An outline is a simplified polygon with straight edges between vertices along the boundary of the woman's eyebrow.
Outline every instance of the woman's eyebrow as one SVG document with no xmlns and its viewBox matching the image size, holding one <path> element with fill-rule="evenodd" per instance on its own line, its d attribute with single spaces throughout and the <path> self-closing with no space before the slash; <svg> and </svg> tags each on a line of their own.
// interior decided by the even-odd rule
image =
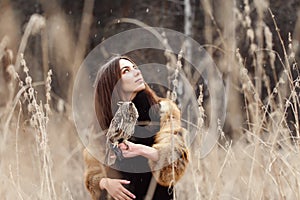
<svg viewBox="0 0 300 200">
<path fill-rule="evenodd" d="M 120 69 L 122 70 L 126 68 L 130 68 L 130 66 L 125 66 Z"/>
</svg>

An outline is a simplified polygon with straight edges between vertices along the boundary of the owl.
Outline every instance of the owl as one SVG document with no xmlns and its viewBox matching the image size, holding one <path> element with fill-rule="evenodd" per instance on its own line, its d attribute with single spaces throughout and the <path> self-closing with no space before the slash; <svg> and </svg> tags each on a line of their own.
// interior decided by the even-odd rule
<svg viewBox="0 0 300 200">
<path fill-rule="evenodd" d="M 122 152 L 120 148 L 119 149 L 118 144 L 123 142 L 124 144 L 128 146 L 126 143 L 129 138 L 134 134 L 134 129 L 139 115 L 134 103 L 133 103 L 129 101 L 127 102 L 119 102 L 118 105 L 119 107 L 111 121 L 110 125 L 106 134 L 107 139 L 106 156 L 106 161 L 108 165 L 110 165 L 114 163 L 115 159 L 116 158 L 120 160 L 124 159 L 123 158 Z"/>
</svg>

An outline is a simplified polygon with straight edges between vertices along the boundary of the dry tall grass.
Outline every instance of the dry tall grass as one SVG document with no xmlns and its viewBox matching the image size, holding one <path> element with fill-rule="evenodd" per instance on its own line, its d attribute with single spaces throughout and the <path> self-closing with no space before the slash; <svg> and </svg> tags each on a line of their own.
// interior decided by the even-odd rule
<svg viewBox="0 0 300 200">
<path fill-rule="evenodd" d="M 233 0 L 225 9 L 222 16 L 221 12 L 213 10 L 209 1 L 203 0 L 202 5 L 207 8 L 206 16 L 208 51 L 213 54 L 216 48 L 224 53 L 215 60 L 222 73 L 229 74 L 226 82 L 229 101 L 228 110 L 228 120 L 234 132 L 232 140 L 227 137 L 220 128 L 220 142 L 207 157 L 200 159 L 200 152 L 196 150 L 192 155 L 191 163 L 184 177 L 176 186 L 177 199 L 300 199 L 299 118 L 300 78 L 291 36 L 290 35 L 288 49 L 283 43 L 282 36 L 276 23 L 276 17 L 268 9 L 268 1 L 264 1 L 263 6 L 256 1 L 250 7 L 258 10 L 258 20 L 261 25 L 254 28 L 249 12 L 250 8 L 249 1 L 245 0 L 243 11 L 236 9 L 233 15 L 231 9 L 236 7 Z M 0 195 L 2 199 L 88 199 L 89 196 L 83 185 L 83 172 L 84 168 L 81 154 L 83 147 L 76 133 L 68 103 L 64 101 L 51 91 L 51 73 L 45 63 L 49 59 L 55 59 L 58 66 L 72 66 L 72 49 L 75 45 L 69 39 L 75 37 L 65 23 L 64 14 L 59 18 L 50 15 L 46 21 L 42 16 L 34 15 L 29 22 L 22 38 L 1 30 L 0 59 L 3 61 L 1 67 L 0 137 Z M 31 74 L 31 66 L 26 64 L 27 59 L 41 59 L 34 56 L 27 58 L 23 56 L 29 39 L 32 34 L 40 34 L 45 41 L 41 43 L 40 50 L 50 55 L 51 58 L 43 57 L 43 63 L 40 67 L 43 72 L 43 79 L 37 81 Z M 246 28 L 247 41 L 249 41 L 249 56 L 253 61 L 254 73 L 250 73 L 245 65 L 245 59 L 239 51 L 233 33 L 237 25 Z M 276 32 L 272 32 L 264 22 L 263 13 L 273 16 Z M 274 37 L 279 37 L 282 44 L 283 56 L 273 50 Z M 294 121 L 294 133 L 289 129 L 287 116 L 288 108 L 292 110 Z M 264 67 L 264 58 L 268 58 L 273 73 L 271 78 Z M 281 62 L 282 73 L 277 77 L 275 66 L 276 60 Z M 15 32 L 15 28 L 0 20 L 0 26 Z M 199 98 L 201 116 L 204 116 L 202 94 Z M 216 31 L 220 36 L 213 41 L 210 33 Z M 54 34 L 57 26 L 64 30 L 61 35 Z M 214 15 L 224 17 L 218 26 Z M 263 85 L 266 89 L 267 95 L 263 95 L 261 89 Z M 275 87 L 271 86 L 270 79 L 275 79 Z M 43 30 L 48 30 L 48 37 L 43 36 Z M 9 20 L 14 21 L 14 17 L 7 14 Z M 71 68 L 64 69 L 74 75 Z M 233 28 L 229 30 L 223 28 L 227 26 Z M 201 118 L 198 125 L 204 124 Z M 59 48 L 62 54 L 56 53 Z M 12 43 L 20 40 L 20 44 Z M 63 40 L 65 45 L 59 43 Z M 54 74 L 60 73 L 53 70 Z M 79 46 L 85 46 L 81 42 Z M 76 53 L 82 55 L 82 51 Z M 296 72 L 298 76 L 292 76 Z"/>
</svg>

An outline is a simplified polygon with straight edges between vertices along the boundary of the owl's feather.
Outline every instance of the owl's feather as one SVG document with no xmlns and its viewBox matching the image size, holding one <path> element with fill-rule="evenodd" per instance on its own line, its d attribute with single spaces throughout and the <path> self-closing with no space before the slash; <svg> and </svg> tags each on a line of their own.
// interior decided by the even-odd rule
<svg viewBox="0 0 300 200">
<path fill-rule="evenodd" d="M 118 144 L 122 142 L 126 142 L 134 133 L 134 129 L 139 115 L 137 110 L 135 106 L 132 102 L 128 101 L 130 102 L 120 102 L 118 103 L 119 107 L 114 116 L 112 120 L 108 130 L 106 134 L 107 139 L 106 152 L 106 160 L 108 165 L 112 165 L 115 161 L 115 157 L 120 160 L 122 160 L 123 158 L 122 151 L 118 148 Z"/>
</svg>

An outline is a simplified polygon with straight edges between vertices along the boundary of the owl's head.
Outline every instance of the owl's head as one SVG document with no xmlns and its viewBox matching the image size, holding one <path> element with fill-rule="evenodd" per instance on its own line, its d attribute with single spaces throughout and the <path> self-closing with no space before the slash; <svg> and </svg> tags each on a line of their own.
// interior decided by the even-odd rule
<svg viewBox="0 0 300 200">
<path fill-rule="evenodd" d="M 125 118 L 126 122 L 127 120 L 133 122 L 131 121 L 136 121 L 139 116 L 138 112 L 134 104 L 130 101 L 125 101 L 127 102 L 118 102 L 119 109 L 122 114 L 124 120 Z"/>
</svg>

